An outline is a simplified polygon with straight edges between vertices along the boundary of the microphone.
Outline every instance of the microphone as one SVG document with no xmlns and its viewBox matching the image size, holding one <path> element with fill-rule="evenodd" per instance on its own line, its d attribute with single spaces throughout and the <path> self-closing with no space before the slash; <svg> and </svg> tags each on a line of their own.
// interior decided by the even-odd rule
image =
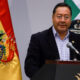
<svg viewBox="0 0 80 80">
<path fill-rule="evenodd" d="M 67 45 L 67 47 L 72 49 L 73 50 L 78 54 L 79 54 L 79 51 L 73 46 L 71 42 L 68 42 Z"/>
</svg>

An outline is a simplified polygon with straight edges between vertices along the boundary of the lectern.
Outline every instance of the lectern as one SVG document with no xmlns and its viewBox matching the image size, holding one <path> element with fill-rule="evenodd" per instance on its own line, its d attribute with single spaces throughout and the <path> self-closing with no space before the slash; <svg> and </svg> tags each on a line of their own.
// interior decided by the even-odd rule
<svg viewBox="0 0 80 80">
<path fill-rule="evenodd" d="M 57 61 L 47 60 L 43 67 L 33 76 L 31 80 L 80 80 L 80 61 Z"/>
</svg>

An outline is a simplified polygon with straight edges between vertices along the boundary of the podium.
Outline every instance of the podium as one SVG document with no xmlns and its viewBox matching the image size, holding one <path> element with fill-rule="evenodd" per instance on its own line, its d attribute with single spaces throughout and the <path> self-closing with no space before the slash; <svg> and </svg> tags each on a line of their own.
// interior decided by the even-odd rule
<svg viewBox="0 0 80 80">
<path fill-rule="evenodd" d="M 57 61 L 47 60 L 43 66 L 31 79 L 32 80 L 80 80 L 80 61 Z"/>
</svg>

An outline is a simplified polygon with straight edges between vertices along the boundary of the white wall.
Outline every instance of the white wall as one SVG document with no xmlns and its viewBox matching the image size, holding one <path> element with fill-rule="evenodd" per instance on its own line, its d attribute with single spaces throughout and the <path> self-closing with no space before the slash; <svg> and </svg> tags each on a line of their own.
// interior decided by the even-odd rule
<svg viewBox="0 0 80 80">
<path fill-rule="evenodd" d="M 56 4 L 56 3 L 64 1 L 65 0 L 8 0 L 11 14 L 12 21 L 15 34 L 17 45 L 19 53 L 21 66 L 22 72 L 22 74 L 23 80 L 29 80 L 29 78 L 25 75 L 24 70 L 24 65 L 25 57 L 27 53 L 27 50 L 31 34 L 41 31 L 48 28 L 52 25 L 52 17 L 51 19 L 52 15 L 52 12 L 53 8 Z"/>
</svg>

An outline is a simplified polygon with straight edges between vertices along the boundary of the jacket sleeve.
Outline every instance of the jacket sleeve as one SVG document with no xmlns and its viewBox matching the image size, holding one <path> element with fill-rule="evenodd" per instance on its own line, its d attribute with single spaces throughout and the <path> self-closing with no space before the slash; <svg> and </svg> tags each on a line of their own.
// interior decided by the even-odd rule
<svg viewBox="0 0 80 80">
<path fill-rule="evenodd" d="M 40 55 L 41 49 L 40 51 L 40 46 L 39 37 L 38 39 L 37 35 L 32 35 L 31 38 L 30 43 L 28 48 L 27 55 L 25 61 L 25 71 L 26 75 L 30 78 L 39 70 L 40 66 L 40 59 L 41 59 Z"/>
</svg>

